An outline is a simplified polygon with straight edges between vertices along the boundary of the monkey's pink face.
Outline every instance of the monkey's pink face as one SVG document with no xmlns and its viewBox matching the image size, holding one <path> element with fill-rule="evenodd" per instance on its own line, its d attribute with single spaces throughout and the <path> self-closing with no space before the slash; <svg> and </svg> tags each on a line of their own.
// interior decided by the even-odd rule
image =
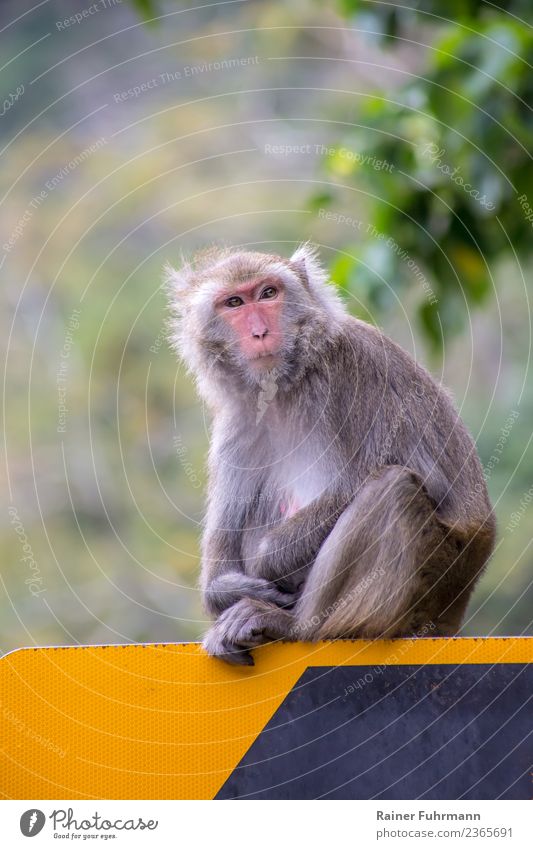
<svg viewBox="0 0 533 849">
<path fill-rule="evenodd" d="M 257 281 L 248 282 L 236 286 L 217 298 L 215 304 L 216 312 L 230 328 L 241 353 L 249 363 L 258 368 L 273 368 L 282 345 L 281 317 L 284 294 L 279 280 L 268 278 Z"/>
</svg>

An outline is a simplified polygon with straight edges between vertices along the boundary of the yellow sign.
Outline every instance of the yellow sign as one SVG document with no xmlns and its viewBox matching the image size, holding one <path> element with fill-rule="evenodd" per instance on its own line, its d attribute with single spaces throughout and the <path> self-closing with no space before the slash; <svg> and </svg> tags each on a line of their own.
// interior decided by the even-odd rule
<svg viewBox="0 0 533 849">
<path fill-rule="evenodd" d="M 307 667 L 473 664 L 521 664 L 533 661 L 533 638 L 450 639 L 423 638 L 373 642 L 351 641 L 311 644 L 297 643 L 265 646 L 253 652 L 256 664 L 253 668 L 232 667 L 208 657 L 198 644 L 94 646 L 22 649 L 3 656 L 0 665 L 0 746 L 2 753 L 2 796 L 17 799 L 213 799 Z"/>
</svg>

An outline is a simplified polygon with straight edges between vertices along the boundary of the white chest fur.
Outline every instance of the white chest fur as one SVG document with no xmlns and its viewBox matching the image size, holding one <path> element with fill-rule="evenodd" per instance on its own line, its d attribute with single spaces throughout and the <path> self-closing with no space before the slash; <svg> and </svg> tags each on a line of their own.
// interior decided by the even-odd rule
<svg viewBox="0 0 533 849">
<path fill-rule="evenodd" d="M 280 496 L 281 511 L 284 518 L 288 518 L 298 510 L 305 507 L 325 491 L 333 478 L 332 471 L 327 469 L 325 462 L 318 452 L 311 450 L 311 445 L 304 445 L 289 451 L 277 461 L 275 477 L 277 482 Z"/>
</svg>

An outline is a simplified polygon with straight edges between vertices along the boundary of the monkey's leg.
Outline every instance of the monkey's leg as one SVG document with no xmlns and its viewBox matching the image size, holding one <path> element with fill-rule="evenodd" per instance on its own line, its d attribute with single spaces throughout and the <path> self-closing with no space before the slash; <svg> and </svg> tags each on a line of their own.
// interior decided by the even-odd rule
<svg viewBox="0 0 533 849">
<path fill-rule="evenodd" d="M 292 614 L 272 604 L 251 598 L 244 598 L 225 611 L 209 630 L 203 642 L 204 647 L 209 654 L 234 664 L 253 665 L 253 658 L 248 650 L 263 643 L 280 639 L 295 639 L 290 635 L 294 620 Z"/>
<path fill-rule="evenodd" d="M 439 613 L 445 605 L 442 581 L 449 570 L 460 569 L 458 540 L 455 532 L 440 521 L 431 500 L 418 475 L 402 466 L 388 466 L 367 482 L 341 516 L 320 550 L 294 610 L 298 639 L 322 639 L 346 637 L 376 638 L 406 635 L 425 625 L 434 633 L 439 633 Z"/>
<path fill-rule="evenodd" d="M 435 619 L 437 633 L 443 636 L 453 636 L 458 632 L 462 624 L 468 603 L 476 582 L 484 568 L 494 547 L 495 525 L 493 515 L 489 514 L 486 519 L 473 527 L 466 529 L 455 527 L 451 528 L 443 523 L 447 530 L 446 541 L 451 547 L 451 565 L 444 569 L 442 561 L 438 573 L 438 578 L 430 579 L 431 573 L 425 577 L 425 583 L 429 587 L 417 605 L 418 622 L 428 621 L 428 615 L 423 613 L 431 601 L 433 610 L 437 609 L 438 615 Z"/>
<path fill-rule="evenodd" d="M 295 595 L 281 591 L 275 584 L 260 577 L 254 577 L 238 571 L 228 571 L 220 574 L 210 580 L 203 594 L 205 607 L 213 616 L 217 616 L 240 601 L 245 598 L 252 598 L 273 603 L 281 607 L 291 607 L 295 601 Z"/>
</svg>

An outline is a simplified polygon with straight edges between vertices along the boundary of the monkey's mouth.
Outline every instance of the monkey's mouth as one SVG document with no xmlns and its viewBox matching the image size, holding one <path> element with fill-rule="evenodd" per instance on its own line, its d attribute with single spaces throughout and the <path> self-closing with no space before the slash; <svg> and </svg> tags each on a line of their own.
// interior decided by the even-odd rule
<svg viewBox="0 0 533 849">
<path fill-rule="evenodd" d="M 269 368 L 276 364 L 279 360 L 278 352 L 265 351 L 250 358 L 250 363 L 254 366 L 261 368 Z"/>
</svg>

